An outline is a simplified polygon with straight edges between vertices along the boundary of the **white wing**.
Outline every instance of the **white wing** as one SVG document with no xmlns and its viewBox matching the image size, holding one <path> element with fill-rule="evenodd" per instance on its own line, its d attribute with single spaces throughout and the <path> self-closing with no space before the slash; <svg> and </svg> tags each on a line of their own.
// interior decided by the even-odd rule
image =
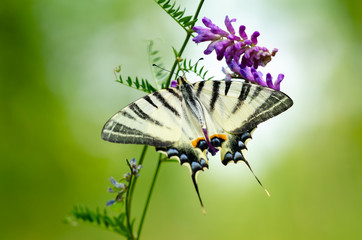
<svg viewBox="0 0 362 240">
<path fill-rule="evenodd" d="M 283 112 L 292 106 L 293 102 L 287 95 L 279 91 L 257 85 L 246 83 L 239 81 L 204 81 L 198 82 L 193 85 L 197 96 L 205 109 L 205 114 L 208 120 L 208 129 L 211 129 L 209 134 L 211 142 L 215 147 L 221 149 L 221 161 L 225 165 L 232 161 L 236 162 L 243 161 L 249 166 L 243 155 L 243 151 L 246 150 L 246 146 L 247 140 L 251 138 L 252 131 L 261 123 Z"/>
<path fill-rule="evenodd" d="M 170 88 L 166 89 L 163 89 L 143 97 L 132 103 L 113 116 L 104 126 L 102 132 L 102 138 L 107 141 L 119 143 L 142 144 L 156 146 L 169 146 L 178 141 L 181 134 L 181 127 L 182 109 L 181 105 L 182 101 L 182 96 L 179 90 L 175 88 Z"/>
<path fill-rule="evenodd" d="M 251 130 L 261 123 L 283 112 L 292 106 L 293 102 L 287 95 L 279 91 L 257 85 L 234 80 L 232 81 L 204 81 L 195 83 L 194 87 L 197 96 L 213 119 L 227 132 L 235 134 L 242 133 L 247 130 Z"/>
</svg>

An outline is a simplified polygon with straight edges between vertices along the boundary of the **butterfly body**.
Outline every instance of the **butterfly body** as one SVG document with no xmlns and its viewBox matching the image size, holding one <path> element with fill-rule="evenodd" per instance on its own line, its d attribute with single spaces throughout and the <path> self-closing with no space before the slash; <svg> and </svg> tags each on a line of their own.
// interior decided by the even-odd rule
<svg viewBox="0 0 362 240">
<path fill-rule="evenodd" d="M 279 91 L 257 85 L 236 80 L 224 81 L 203 81 L 191 84 L 183 77 L 179 77 L 177 87 L 172 87 L 149 94 L 132 103 L 113 116 L 105 125 L 102 131 L 102 138 L 107 141 L 128 144 L 142 144 L 155 146 L 157 150 L 164 153 L 170 158 L 176 158 L 183 164 L 190 166 L 193 183 L 200 199 L 196 182 L 196 174 L 200 171 L 206 170 L 209 166 L 207 155 L 209 151 L 213 156 L 220 150 L 221 161 L 225 165 L 231 162 L 243 161 L 250 167 L 243 154 L 246 149 L 246 144 L 257 125 L 283 112 L 292 106 L 293 102 L 287 95 Z"/>
</svg>

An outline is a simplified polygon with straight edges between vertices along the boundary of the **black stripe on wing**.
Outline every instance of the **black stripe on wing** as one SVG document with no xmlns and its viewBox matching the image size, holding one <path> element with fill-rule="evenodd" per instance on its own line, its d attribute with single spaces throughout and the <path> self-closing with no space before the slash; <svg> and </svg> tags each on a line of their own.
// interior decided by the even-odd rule
<svg viewBox="0 0 362 240">
<path fill-rule="evenodd" d="M 123 116 L 130 119 L 135 121 L 136 119 L 136 118 L 132 116 L 132 115 L 125 111 L 121 111 L 123 112 L 120 112 L 122 116 Z"/>
<path fill-rule="evenodd" d="M 158 108 L 158 107 L 152 100 L 149 96 L 150 95 L 147 95 L 142 98 L 144 99 L 149 103 L 156 108 Z"/>
<path fill-rule="evenodd" d="M 239 133 L 244 132 L 250 129 L 254 129 L 259 124 L 275 116 L 276 116 L 285 111 L 293 105 L 293 101 L 285 94 L 279 91 L 273 91 L 269 97 L 257 108 L 253 114 L 252 113 L 248 119 L 247 119 L 245 124 L 239 128 L 233 130 L 233 133 Z"/>
<path fill-rule="evenodd" d="M 202 81 L 197 83 L 198 85 L 197 84 L 196 96 L 199 97 L 202 90 L 205 84 L 205 81 Z"/>
<path fill-rule="evenodd" d="M 129 107 L 136 115 L 142 119 L 153 123 L 157 125 L 162 127 L 164 125 L 161 123 L 157 120 L 153 118 L 146 113 L 141 109 L 138 106 L 135 102 L 129 105 Z"/>
<path fill-rule="evenodd" d="M 182 101 L 182 97 L 180 93 L 176 91 L 172 88 L 166 88 L 167 91 L 177 98 L 179 98 L 177 99 L 181 102 Z"/>
<path fill-rule="evenodd" d="M 225 81 L 225 88 L 224 95 L 227 96 L 227 95 L 232 83 L 232 81 Z"/>
<path fill-rule="evenodd" d="M 249 103 L 258 97 L 263 88 L 259 86 L 257 86 L 254 91 L 251 97 L 250 96 L 250 100 Z"/>
<path fill-rule="evenodd" d="M 239 109 L 241 105 L 245 100 L 247 98 L 250 91 L 251 86 L 250 84 L 246 84 L 244 83 L 241 90 L 240 95 L 239 94 L 238 100 L 232 111 L 232 114 L 236 114 L 234 113 Z"/>
<path fill-rule="evenodd" d="M 155 136 L 152 136 L 141 131 L 127 126 L 120 123 L 113 121 L 109 121 L 111 122 L 107 122 L 102 131 L 101 137 L 104 140 L 117 143 L 132 144 L 144 144 L 154 146 L 165 146 L 170 145 L 174 142 L 168 141 L 163 140 L 165 139 L 160 139 Z"/>
<path fill-rule="evenodd" d="M 212 94 L 211 100 L 210 103 L 210 110 L 212 113 L 215 109 L 215 104 L 219 96 L 220 84 L 222 83 L 219 81 L 213 81 Z"/>
<path fill-rule="evenodd" d="M 167 102 L 165 98 L 158 92 L 154 92 L 152 95 L 156 97 L 162 104 L 165 107 L 172 112 L 172 113 L 178 117 L 180 117 L 181 116 L 179 112 Z"/>
</svg>

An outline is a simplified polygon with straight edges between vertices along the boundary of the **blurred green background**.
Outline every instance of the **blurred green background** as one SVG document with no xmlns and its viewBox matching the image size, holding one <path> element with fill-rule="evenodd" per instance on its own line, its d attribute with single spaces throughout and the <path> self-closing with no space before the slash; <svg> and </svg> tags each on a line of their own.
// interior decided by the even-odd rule
<svg viewBox="0 0 362 240">
<path fill-rule="evenodd" d="M 239 1 L 225 0 L 220 7 L 220 1 L 205 1 L 200 17 L 207 16 L 222 27 L 225 15 L 238 19 L 237 24 L 245 24 L 250 35 L 255 29 L 261 32 L 260 43 L 271 49 L 276 46 L 280 51 L 265 71 L 275 75 L 282 71 L 286 76 L 281 88 L 296 101 L 293 108 L 257 129 L 249 146 L 248 158 L 258 176 L 271 193 L 271 197 L 267 198 L 248 170 L 242 164 L 223 167 L 218 159 L 211 161 L 210 170 L 199 175 L 199 187 L 205 204 L 207 215 L 203 216 L 186 167 L 181 167 L 177 164 L 163 164 L 142 234 L 144 239 L 362 239 L 362 118 L 361 76 L 362 50 L 362 1 L 328 0 L 285 1 L 275 0 Z M 123 239 L 116 234 L 85 224 L 74 227 L 64 224 L 63 220 L 74 204 L 83 203 L 94 209 L 114 196 L 106 192 L 109 176 L 120 177 L 127 170 L 124 160 L 139 156 L 140 146 L 127 146 L 103 142 L 100 138 L 100 131 L 106 120 L 121 108 L 142 95 L 115 82 L 112 69 L 121 63 L 123 75 L 151 77 L 146 51 L 148 40 L 154 39 L 164 58 L 166 68 L 170 68 L 173 55 L 170 46 L 180 47 L 184 37 L 182 30 L 152 1 L 112 0 L 107 1 L 33 0 L 14 1 L 2 0 L 0 4 L 1 45 L 0 56 L 1 152 L 0 175 L 0 239 Z M 133 205 L 136 216 L 140 213 L 156 163 L 156 152 L 150 148 L 142 170 Z M 197 60 L 207 45 L 190 43 L 184 55 Z M 203 63 L 221 77 L 222 63 L 214 61 L 214 52 Z M 192 15 L 197 5 L 196 0 L 179 1 Z"/>
</svg>

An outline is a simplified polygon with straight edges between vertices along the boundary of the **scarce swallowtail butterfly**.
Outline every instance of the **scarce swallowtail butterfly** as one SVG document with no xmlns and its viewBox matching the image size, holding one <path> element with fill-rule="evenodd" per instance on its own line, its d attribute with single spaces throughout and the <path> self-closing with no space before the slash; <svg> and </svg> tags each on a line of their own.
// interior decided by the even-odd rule
<svg viewBox="0 0 362 240">
<path fill-rule="evenodd" d="M 138 144 L 155 146 L 157 151 L 164 153 L 170 158 L 177 158 L 181 164 L 190 165 L 192 180 L 202 206 L 203 206 L 196 181 L 197 172 L 207 169 L 209 165 L 207 153 L 214 155 L 220 150 L 221 161 L 225 166 L 230 162 L 244 161 L 251 170 L 242 153 L 246 150 L 246 143 L 251 137 L 251 132 L 261 123 L 285 111 L 293 105 L 293 101 L 283 92 L 238 80 L 202 81 L 191 84 L 183 77 L 179 77 L 177 87 L 171 87 L 154 92 L 141 98 L 125 107 L 117 113 L 105 124 L 101 135 L 104 140 L 117 143 L 130 144 Z"/>
</svg>

